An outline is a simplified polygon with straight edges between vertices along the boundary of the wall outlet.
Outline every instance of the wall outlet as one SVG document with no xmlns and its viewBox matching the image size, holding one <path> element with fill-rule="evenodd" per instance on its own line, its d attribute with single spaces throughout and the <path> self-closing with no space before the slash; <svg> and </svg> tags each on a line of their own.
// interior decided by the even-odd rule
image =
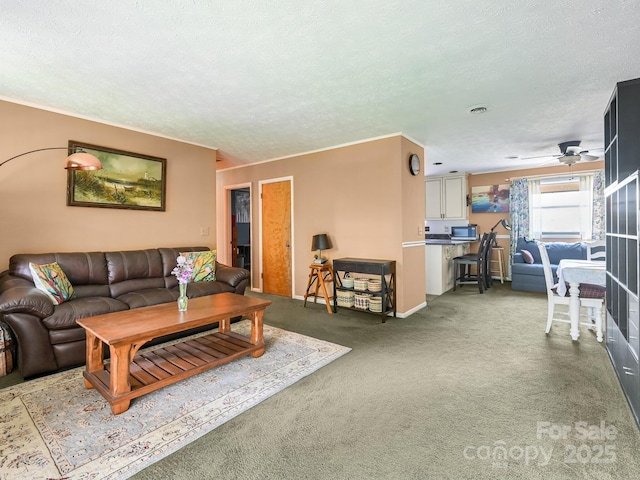
<svg viewBox="0 0 640 480">
<path fill-rule="evenodd" d="M 450 233 L 450 227 L 448 226 L 444 226 L 444 232 L 446 233 Z"/>
<path fill-rule="evenodd" d="M 430 227 L 428 226 L 425 227 L 425 232 L 429 232 L 430 231 Z"/>
<path fill-rule="evenodd" d="M 202 226 L 204 227 L 200 227 L 200 235 L 203 236 L 208 236 L 210 233 L 209 227 L 206 227 Z"/>
</svg>

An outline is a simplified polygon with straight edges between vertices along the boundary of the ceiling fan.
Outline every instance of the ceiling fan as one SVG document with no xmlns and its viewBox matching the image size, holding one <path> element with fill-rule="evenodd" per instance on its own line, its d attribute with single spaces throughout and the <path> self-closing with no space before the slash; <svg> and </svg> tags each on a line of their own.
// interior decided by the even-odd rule
<svg viewBox="0 0 640 480">
<path fill-rule="evenodd" d="M 573 140 L 559 143 L 558 146 L 561 153 L 558 155 L 548 155 L 532 157 L 525 157 L 522 159 L 548 158 L 550 157 L 557 158 L 559 162 L 568 165 L 572 165 L 582 160 L 587 161 L 599 160 L 600 156 L 591 154 L 589 150 L 582 149 L 580 146 L 581 140 Z"/>
</svg>

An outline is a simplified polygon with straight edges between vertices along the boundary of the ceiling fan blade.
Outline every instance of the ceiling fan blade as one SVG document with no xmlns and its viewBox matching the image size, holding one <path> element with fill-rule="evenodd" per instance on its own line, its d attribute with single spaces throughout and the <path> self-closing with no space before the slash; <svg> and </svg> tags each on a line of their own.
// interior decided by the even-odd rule
<svg viewBox="0 0 640 480">
<path fill-rule="evenodd" d="M 540 156 L 524 157 L 520 157 L 521 160 L 525 160 L 543 158 L 550 158 L 548 159 L 557 158 L 563 155 L 542 155 Z"/>
<path fill-rule="evenodd" d="M 540 167 L 557 164 L 558 158 L 561 157 L 557 155 L 555 156 L 540 157 L 540 158 L 544 158 L 547 159 L 542 161 L 537 164 L 537 167 Z"/>
</svg>

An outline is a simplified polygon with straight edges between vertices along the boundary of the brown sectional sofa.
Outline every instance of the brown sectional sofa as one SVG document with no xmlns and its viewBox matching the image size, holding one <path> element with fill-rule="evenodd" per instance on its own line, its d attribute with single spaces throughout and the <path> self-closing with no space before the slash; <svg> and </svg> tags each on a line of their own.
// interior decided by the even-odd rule
<svg viewBox="0 0 640 480">
<path fill-rule="evenodd" d="M 179 296 L 177 279 L 171 273 L 180 252 L 209 250 L 207 247 L 176 247 L 126 251 L 25 254 L 12 255 L 8 270 L 0 274 L 0 319 L 9 325 L 17 342 L 17 367 L 25 378 L 85 364 L 85 330 L 76 323 L 75 319 L 175 301 Z M 41 291 L 34 286 L 29 266 L 30 261 L 36 264 L 58 263 L 74 288 L 75 294 L 71 300 L 56 305 Z M 192 298 L 224 292 L 243 294 L 249 281 L 249 271 L 240 268 L 230 267 L 216 263 L 216 281 L 187 284 L 187 296 Z M 174 338 L 212 328 L 212 326 L 184 332 Z M 159 343 L 173 337 L 163 337 L 151 343 Z"/>
</svg>

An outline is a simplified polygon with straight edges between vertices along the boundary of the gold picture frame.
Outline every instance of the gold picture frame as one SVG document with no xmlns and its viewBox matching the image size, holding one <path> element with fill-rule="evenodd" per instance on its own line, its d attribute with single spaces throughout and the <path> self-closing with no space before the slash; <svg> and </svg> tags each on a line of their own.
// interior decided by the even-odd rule
<svg viewBox="0 0 640 480">
<path fill-rule="evenodd" d="M 67 193 L 67 205 L 74 206 L 127 209 L 159 211 L 165 211 L 166 199 L 166 159 L 147 155 L 73 141 L 69 141 L 69 153 L 73 152 L 80 148 L 98 158 L 102 163 L 104 169 L 92 171 L 68 170 Z"/>
</svg>

